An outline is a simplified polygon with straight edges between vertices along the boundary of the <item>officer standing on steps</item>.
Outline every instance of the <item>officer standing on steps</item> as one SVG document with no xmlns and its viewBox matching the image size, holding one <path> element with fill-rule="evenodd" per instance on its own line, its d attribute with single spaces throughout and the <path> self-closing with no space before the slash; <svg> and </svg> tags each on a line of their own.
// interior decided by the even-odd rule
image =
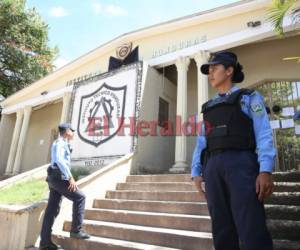
<svg viewBox="0 0 300 250">
<path fill-rule="evenodd" d="M 276 151 L 273 145 L 272 133 L 262 96 L 256 91 L 238 88 L 234 83 L 243 82 L 244 74 L 235 54 L 230 52 L 218 52 L 213 55 L 207 64 L 201 65 L 201 73 L 208 75 L 210 85 L 219 92 L 214 98 L 203 104 L 202 109 L 204 124 L 203 129 L 197 139 L 197 143 L 194 151 L 191 169 L 191 175 L 200 194 L 204 197 L 202 182 L 205 181 L 205 194 L 212 223 L 212 229 L 214 245 L 216 250 L 240 250 L 239 240 L 244 250 L 273 250 L 272 240 L 266 226 L 265 215 L 263 200 L 271 195 L 273 191 L 272 171 L 274 167 Z"/>
<path fill-rule="evenodd" d="M 46 209 L 42 226 L 41 234 L 40 249 L 47 250 L 54 250 L 60 248 L 52 242 L 51 239 L 52 226 L 56 217 L 59 213 L 62 196 L 64 196 L 73 202 L 73 212 L 72 225 L 70 235 L 70 237 L 81 239 L 87 239 L 91 236 L 81 230 L 81 228 L 83 221 L 85 205 L 85 195 L 79 190 L 73 177 L 70 171 L 71 155 L 71 150 L 69 142 L 73 139 L 74 134 L 74 130 L 69 123 L 59 124 L 59 137 L 53 144 L 51 150 L 51 166 L 47 167 L 48 175 L 47 179 L 50 192 L 49 195 L 48 205 Z"/>
</svg>

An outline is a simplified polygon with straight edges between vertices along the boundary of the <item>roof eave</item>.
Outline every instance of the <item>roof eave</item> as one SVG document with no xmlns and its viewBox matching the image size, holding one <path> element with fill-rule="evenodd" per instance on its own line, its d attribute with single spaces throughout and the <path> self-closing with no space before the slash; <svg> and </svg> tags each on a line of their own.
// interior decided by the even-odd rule
<svg viewBox="0 0 300 250">
<path fill-rule="evenodd" d="M 171 20 L 127 33 L 125 33 L 107 42 L 83 55 L 79 57 L 67 64 L 21 90 L 6 98 L 3 105 L 10 102 L 16 98 L 19 98 L 29 93 L 33 90 L 40 87 L 61 76 L 96 58 L 114 48 L 124 42 L 140 39 L 151 36 L 184 28 L 202 23 L 214 21 L 238 14 L 248 12 L 257 9 L 263 8 L 269 5 L 271 1 L 269 0 L 245 0 L 212 9 L 187 16 Z"/>
</svg>

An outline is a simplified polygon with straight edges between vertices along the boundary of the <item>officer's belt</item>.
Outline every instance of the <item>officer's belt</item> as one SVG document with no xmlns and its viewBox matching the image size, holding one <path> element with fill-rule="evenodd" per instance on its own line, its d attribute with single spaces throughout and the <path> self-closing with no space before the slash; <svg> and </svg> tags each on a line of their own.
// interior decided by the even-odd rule
<svg viewBox="0 0 300 250">
<path fill-rule="evenodd" d="M 51 166 L 53 169 L 59 169 L 58 165 L 55 163 Z"/>
<path fill-rule="evenodd" d="M 55 179 L 61 179 L 62 175 L 62 174 L 59 168 L 58 169 L 58 165 L 56 163 L 48 167 L 47 172 L 48 176 L 50 176 Z"/>
<path fill-rule="evenodd" d="M 209 158 L 218 154 L 228 151 L 248 151 L 253 153 L 256 151 L 249 149 L 216 149 L 218 150 L 208 151 L 208 158 Z"/>
</svg>

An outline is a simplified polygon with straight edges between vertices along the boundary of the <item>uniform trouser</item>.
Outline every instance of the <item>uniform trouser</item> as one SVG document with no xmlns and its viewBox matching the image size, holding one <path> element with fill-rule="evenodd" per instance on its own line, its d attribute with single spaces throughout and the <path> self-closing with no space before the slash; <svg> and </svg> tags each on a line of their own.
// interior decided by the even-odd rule
<svg viewBox="0 0 300 250">
<path fill-rule="evenodd" d="M 49 196 L 48 205 L 46 209 L 42 226 L 41 235 L 41 245 L 46 245 L 50 243 L 51 239 L 52 228 L 55 219 L 59 213 L 61 201 L 63 196 L 72 201 L 73 201 L 73 205 L 72 222 L 71 232 L 79 232 L 81 228 L 83 220 L 84 215 L 85 201 L 85 195 L 79 190 L 72 192 L 68 190 L 69 182 L 64 180 L 59 180 L 48 177 L 48 184 L 50 191 Z"/>
<path fill-rule="evenodd" d="M 266 226 L 264 206 L 257 198 L 255 182 L 259 172 L 259 167 L 256 154 L 250 151 L 227 150 L 214 155 L 210 157 L 204 169 L 205 187 L 209 212 L 212 220 L 212 228 L 214 245 L 216 250 L 233 250 L 240 249 L 239 244 L 239 240 L 244 250 L 269 250 L 273 249 L 272 240 Z"/>
</svg>

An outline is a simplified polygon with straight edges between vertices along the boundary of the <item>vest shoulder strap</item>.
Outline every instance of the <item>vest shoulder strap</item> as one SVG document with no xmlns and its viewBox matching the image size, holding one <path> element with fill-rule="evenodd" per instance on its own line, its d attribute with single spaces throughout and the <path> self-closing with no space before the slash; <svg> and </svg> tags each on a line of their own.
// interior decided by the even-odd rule
<svg viewBox="0 0 300 250">
<path fill-rule="evenodd" d="M 210 100 L 208 101 L 203 104 L 202 103 L 201 113 L 205 113 L 204 112 L 213 100 Z"/>
<path fill-rule="evenodd" d="M 243 88 L 240 89 L 236 91 L 231 94 L 230 95 L 227 102 L 231 104 L 233 104 L 237 103 L 240 99 L 242 95 L 251 95 L 254 91 L 254 90 Z"/>
<path fill-rule="evenodd" d="M 226 102 L 230 104 L 234 104 L 238 102 L 239 101 L 241 96 L 244 95 L 250 95 L 255 91 L 250 89 L 245 88 L 241 88 L 230 94 L 230 95 Z M 203 113 L 210 107 L 213 100 L 210 100 L 206 102 L 202 105 L 201 113 Z"/>
</svg>

